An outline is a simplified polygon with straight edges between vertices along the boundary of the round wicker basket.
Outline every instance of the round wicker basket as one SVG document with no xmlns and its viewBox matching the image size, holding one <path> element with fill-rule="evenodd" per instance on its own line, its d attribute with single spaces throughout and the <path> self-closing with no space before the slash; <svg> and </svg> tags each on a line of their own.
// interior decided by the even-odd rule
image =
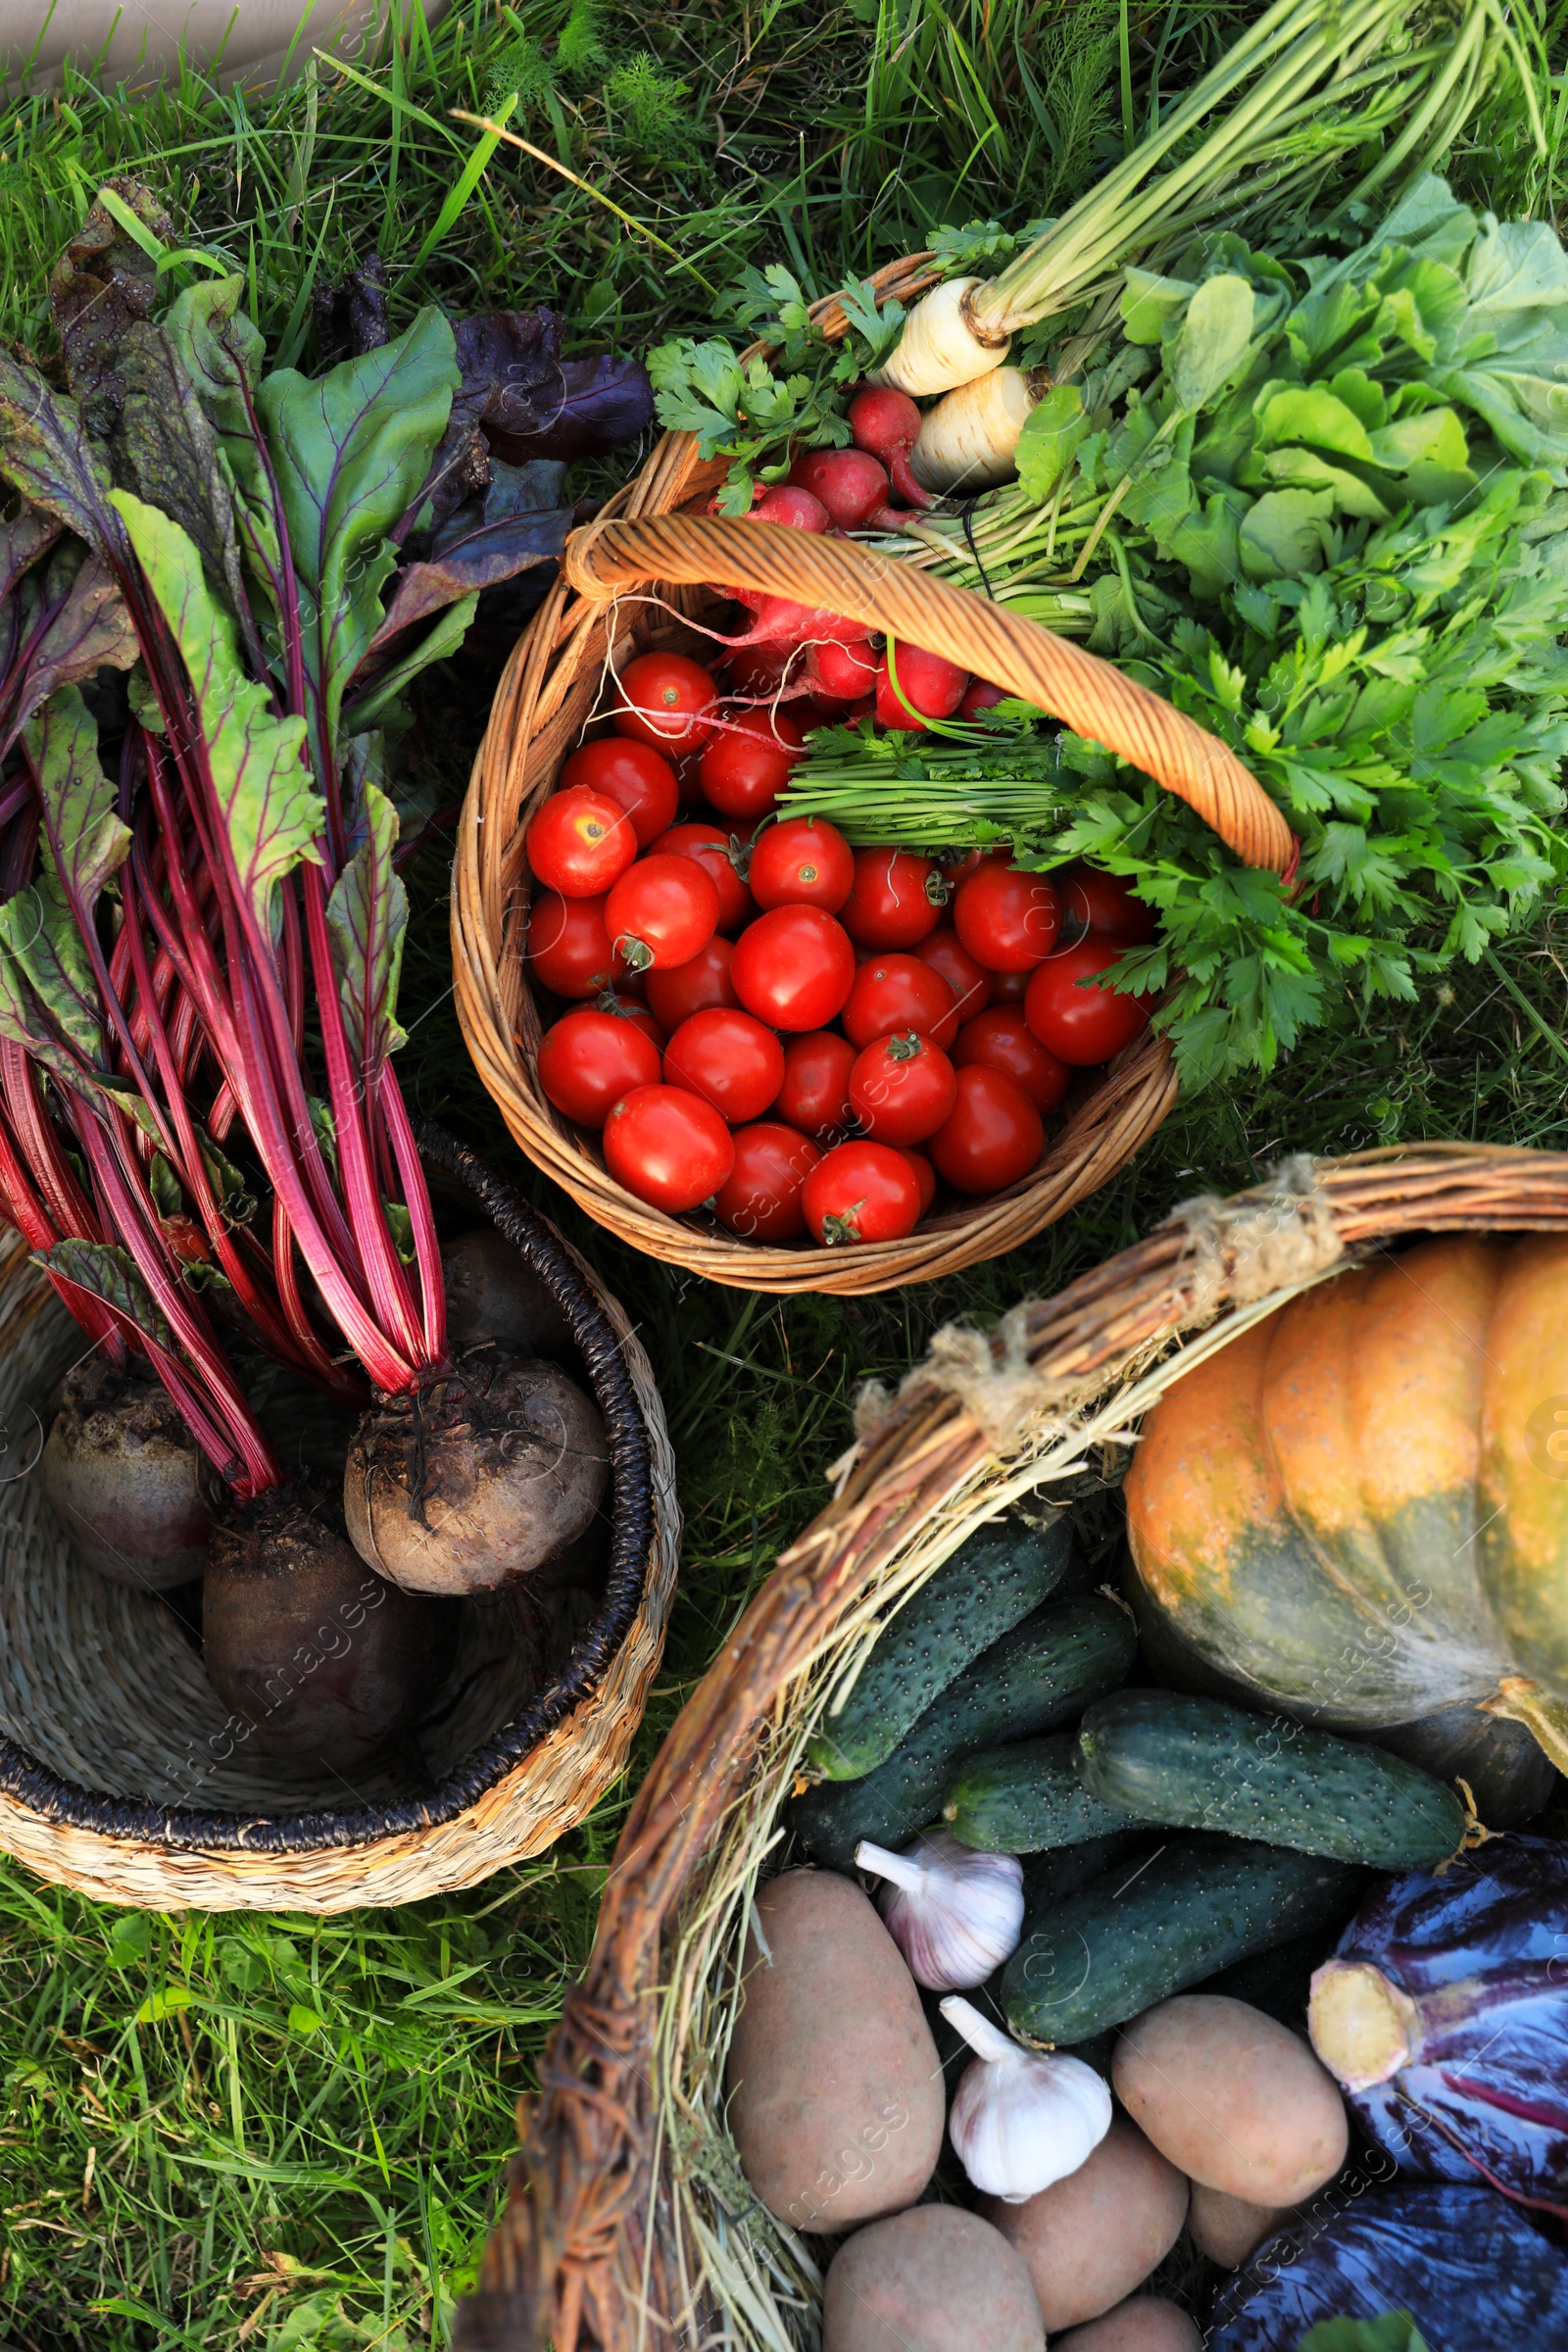
<svg viewBox="0 0 1568 2352">
<path fill-rule="evenodd" d="M 164 1910 L 277 1908 L 313 1912 L 402 1902 L 475 1883 L 512 1861 L 543 1850 L 574 1824 L 621 1771 L 662 1650 L 679 1552 L 674 1464 L 650 1366 L 621 1308 L 561 1236 L 458 1144 L 428 1127 L 419 1138 L 435 1188 L 444 1184 L 469 1225 L 488 1219 L 547 1283 L 564 1310 L 610 1433 L 612 1467 L 611 1555 L 604 1596 L 591 1620 L 570 1634 L 565 1665 L 546 1678 L 515 1638 L 511 1611 L 466 1609 L 456 1661 L 419 1735 L 428 1779 L 416 1788 L 406 1767 L 366 1776 L 354 1788 L 315 1768 L 253 1755 L 210 1684 L 170 1597 L 115 1586 L 78 1563 L 32 1476 L 44 1440 L 40 1412 L 83 1337 L 15 1239 L 0 1259 L 0 1844 L 43 1877 L 104 1899 Z"/>
<path fill-rule="evenodd" d="M 592 1959 L 541 2066 L 542 2095 L 519 2113 L 522 2140 L 503 2212 L 457 2328 L 454 2352 L 625 2352 L 634 2346 L 722 2344 L 732 2352 L 815 2352 L 822 2283 L 812 2241 L 785 2230 L 750 2197 L 724 2120 L 723 2081 L 740 1947 L 767 1836 L 829 1689 L 870 1641 L 874 1613 L 927 1577 L 978 1524 L 1023 1494 L 1102 1469 L 1173 1377 L 1347 1261 L 1430 1231 L 1568 1231 L 1568 1155 L 1449 1146 L 1290 1163 L 1267 1185 L 1225 1201 L 1191 1202 L 1150 1237 L 1048 1301 L 1019 1305 L 991 1336 L 945 1331 L 895 1400 L 871 1398 L 832 1501 L 779 1562 L 677 1720 L 634 1804 L 610 1874 Z"/>
<path fill-rule="evenodd" d="M 635 482 L 568 542 L 562 576 L 512 656 L 499 686 L 464 807 L 454 872 L 453 940 L 458 1008 L 471 1055 L 519 1148 L 599 1221 L 645 1252 L 730 1285 L 772 1292 L 866 1293 L 949 1274 L 1015 1247 L 1105 1183 L 1146 1142 L 1173 1106 L 1177 1088 L 1168 1048 L 1149 1032 L 1079 1089 L 1037 1169 L 1011 1190 L 930 1218 L 906 1240 L 842 1249 L 749 1244 L 703 1215 L 675 1217 L 647 1206 L 610 1178 L 597 1143 L 552 1108 L 537 1084 L 540 1020 L 522 959 L 530 882 L 521 841 L 525 825 L 602 703 L 607 675 L 655 645 L 705 656 L 709 642 L 684 627 L 680 616 L 717 618 L 725 600 L 708 584 L 716 579 L 840 612 L 913 643 L 937 646 L 963 665 L 1056 713 L 1076 731 L 1101 741 L 1188 802 L 1248 863 L 1286 872 L 1297 846 L 1281 812 L 1226 747 L 1109 663 L 979 597 L 845 541 L 698 513 L 725 467 L 701 463 L 692 437 L 673 433 L 661 440 Z M 878 273 L 879 290 L 907 298 L 931 281 L 923 255 Z M 842 310 L 828 302 L 815 313 L 829 336 L 846 331 Z"/>
</svg>

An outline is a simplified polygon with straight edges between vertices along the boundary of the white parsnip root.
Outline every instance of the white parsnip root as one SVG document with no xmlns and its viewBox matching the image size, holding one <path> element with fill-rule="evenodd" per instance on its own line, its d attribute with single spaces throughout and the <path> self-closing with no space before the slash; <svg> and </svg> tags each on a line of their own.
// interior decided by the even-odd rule
<svg viewBox="0 0 1568 2352">
<path fill-rule="evenodd" d="M 930 396 L 962 385 L 1002 366 L 1006 356 L 1007 340 L 982 344 L 972 330 L 963 305 L 966 294 L 983 282 L 971 276 L 950 278 L 928 292 L 910 312 L 896 347 L 886 364 L 868 376 L 872 384 L 896 387 L 915 397 Z"/>
<path fill-rule="evenodd" d="M 1045 371 L 1003 367 L 951 392 L 925 415 L 910 463 L 916 479 L 928 490 L 969 496 L 1016 476 L 1015 452 L 1024 424 L 1050 383 Z"/>
</svg>

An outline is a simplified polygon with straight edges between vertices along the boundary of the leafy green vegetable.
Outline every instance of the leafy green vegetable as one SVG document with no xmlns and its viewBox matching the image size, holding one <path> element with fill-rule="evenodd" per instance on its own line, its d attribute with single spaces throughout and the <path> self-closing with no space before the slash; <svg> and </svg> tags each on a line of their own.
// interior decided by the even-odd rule
<svg viewBox="0 0 1568 2352">
<path fill-rule="evenodd" d="M 1428 2352 L 1428 2347 L 1408 2312 L 1390 2312 L 1370 2322 L 1345 2318 L 1319 2323 L 1301 2341 L 1299 2352 Z"/>
</svg>

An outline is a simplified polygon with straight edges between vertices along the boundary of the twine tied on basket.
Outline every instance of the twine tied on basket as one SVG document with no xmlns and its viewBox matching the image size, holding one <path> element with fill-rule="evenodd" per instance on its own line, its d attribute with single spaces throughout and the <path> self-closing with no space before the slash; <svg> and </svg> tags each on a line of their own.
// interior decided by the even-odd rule
<svg viewBox="0 0 1568 2352">
<path fill-rule="evenodd" d="M 1345 1254 L 1330 1201 L 1318 1185 L 1316 1163 L 1310 1154 L 1293 1154 L 1271 1169 L 1265 1184 L 1226 1200 L 1206 1194 L 1176 1205 L 1165 1228 L 1185 1228 L 1185 1244 L 1173 1277 L 1173 1313 L 1186 1323 L 1207 1322 L 1225 1305 L 1243 1307 L 1325 1272 Z"/>
</svg>

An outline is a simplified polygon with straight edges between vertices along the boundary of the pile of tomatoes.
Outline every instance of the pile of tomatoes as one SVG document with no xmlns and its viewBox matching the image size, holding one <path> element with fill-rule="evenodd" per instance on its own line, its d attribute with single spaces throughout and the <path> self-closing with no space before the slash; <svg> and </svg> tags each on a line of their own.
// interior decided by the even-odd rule
<svg viewBox="0 0 1568 2352">
<path fill-rule="evenodd" d="M 712 672 L 679 654 L 645 653 L 620 672 L 610 731 L 578 747 L 526 831 L 526 854 L 535 881 L 527 949 L 534 984 L 564 1004 L 539 1046 L 538 1084 L 560 1113 L 601 1134 L 608 1171 L 637 1199 L 674 1214 L 708 1204 L 721 1225 L 755 1242 L 858 1243 L 907 1236 L 945 1189 L 959 1201 L 998 1194 L 1027 1178 L 1045 1152 L 1045 1120 L 1065 1099 L 1074 1071 L 1107 1061 L 1147 1024 L 1147 1002 L 1092 984 L 1129 946 L 1154 937 L 1152 914 L 1112 878 L 1082 867 L 1049 878 L 1013 867 L 1005 850 L 939 860 L 888 847 L 853 848 L 830 822 L 777 814 L 778 796 L 811 727 L 845 715 L 850 662 L 872 665 L 864 707 L 906 728 L 917 721 L 906 697 L 946 700 L 949 712 L 999 698 L 933 655 L 901 646 L 891 690 L 887 655 L 866 647 L 822 647 L 838 700 L 815 679 L 806 702 L 773 701 L 789 660 L 736 657 L 723 694 Z"/>
</svg>

